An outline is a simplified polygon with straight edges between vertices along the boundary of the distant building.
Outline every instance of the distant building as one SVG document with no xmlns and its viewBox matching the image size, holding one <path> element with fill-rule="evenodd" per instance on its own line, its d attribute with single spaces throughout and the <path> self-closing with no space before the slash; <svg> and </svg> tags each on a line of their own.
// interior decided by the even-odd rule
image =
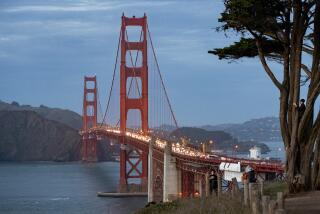
<svg viewBox="0 0 320 214">
<path fill-rule="evenodd" d="M 261 157 L 261 148 L 257 146 L 252 147 L 249 151 L 250 151 L 250 158 L 255 159 L 260 159 Z"/>
<path fill-rule="evenodd" d="M 223 178 L 223 179 L 228 181 L 232 181 L 232 178 L 236 178 L 238 182 L 242 181 L 243 171 L 241 171 L 241 166 L 240 162 L 236 163 L 221 162 L 219 166 L 219 170 L 224 171 Z"/>
</svg>

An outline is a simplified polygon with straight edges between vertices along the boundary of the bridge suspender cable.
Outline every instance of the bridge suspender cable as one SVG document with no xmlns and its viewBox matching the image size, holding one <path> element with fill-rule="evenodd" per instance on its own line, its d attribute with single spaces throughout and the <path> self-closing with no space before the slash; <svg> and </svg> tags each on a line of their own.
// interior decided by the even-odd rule
<svg viewBox="0 0 320 214">
<path fill-rule="evenodd" d="M 121 35 L 121 28 L 120 31 L 118 42 L 118 45 L 117 50 L 115 63 L 113 72 L 113 76 L 111 85 L 109 93 L 107 105 L 105 113 L 103 117 L 103 119 L 101 125 L 101 127 L 103 123 L 106 119 L 107 114 L 110 104 L 111 97 L 114 84 L 115 77 L 117 66 L 119 51 L 120 47 Z"/>
<path fill-rule="evenodd" d="M 174 113 L 169 99 L 168 96 L 164 83 L 160 70 L 158 62 L 156 56 L 152 40 L 148 25 L 147 23 L 147 29 L 150 40 L 150 45 L 151 43 L 152 50 L 156 64 L 158 73 L 160 77 L 161 83 L 164 89 L 164 91 L 166 98 L 167 101 L 173 118 L 176 128 L 179 128 Z"/>
<path fill-rule="evenodd" d="M 102 106 L 100 100 L 99 91 L 97 87 L 96 91 L 97 89 L 97 99 L 99 106 L 97 114 L 97 116 L 99 112 L 99 117 L 100 115 L 102 120 L 103 118 L 102 111 Z M 103 124 L 103 120 L 101 121 Z"/>
</svg>

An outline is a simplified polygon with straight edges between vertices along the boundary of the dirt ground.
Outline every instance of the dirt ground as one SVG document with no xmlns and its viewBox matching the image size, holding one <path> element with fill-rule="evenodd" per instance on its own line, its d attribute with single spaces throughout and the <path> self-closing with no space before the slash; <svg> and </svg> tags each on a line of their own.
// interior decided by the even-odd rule
<svg viewBox="0 0 320 214">
<path fill-rule="evenodd" d="M 315 191 L 313 192 L 301 193 L 298 195 L 290 196 L 290 195 L 286 198 L 285 203 L 285 208 L 288 214 L 301 214 L 299 213 L 307 214 L 320 214 L 320 191 Z"/>
</svg>

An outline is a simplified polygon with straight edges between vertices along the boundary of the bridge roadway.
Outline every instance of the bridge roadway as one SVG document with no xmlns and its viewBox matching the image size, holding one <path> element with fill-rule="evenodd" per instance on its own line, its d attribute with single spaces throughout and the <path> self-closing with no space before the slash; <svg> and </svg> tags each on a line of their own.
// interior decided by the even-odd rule
<svg viewBox="0 0 320 214">
<path fill-rule="evenodd" d="M 127 144 L 131 145 L 143 151 L 148 152 L 150 143 L 152 140 L 154 150 L 163 155 L 165 148 L 167 144 L 171 143 L 171 154 L 182 162 L 191 164 L 195 164 L 202 167 L 207 169 L 211 166 L 216 166 L 223 162 L 232 163 L 236 163 L 240 162 L 241 166 L 246 166 L 250 165 L 256 172 L 262 173 L 267 172 L 271 172 L 282 173 L 284 170 L 284 165 L 278 162 L 265 160 L 257 160 L 233 157 L 217 154 L 212 155 L 204 152 L 200 151 L 188 146 L 184 146 L 177 142 L 170 141 L 162 139 L 156 136 L 152 136 L 152 130 L 149 135 L 145 135 L 141 132 L 134 130 L 128 130 L 122 134 L 118 127 L 114 127 L 100 124 L 96 126 L 89 129 L 86 133 L 82 131 L 80 133 L 81 135 L 86 134 L 93 135 L 99 138 L 103 136 L 113 139 L 119 139 L 125 137 Z"/>
</svg>

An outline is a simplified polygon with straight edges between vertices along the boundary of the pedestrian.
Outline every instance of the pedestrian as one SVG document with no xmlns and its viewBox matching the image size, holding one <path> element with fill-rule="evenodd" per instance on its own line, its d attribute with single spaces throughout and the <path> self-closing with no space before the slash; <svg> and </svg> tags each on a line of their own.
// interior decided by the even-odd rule
<svg viewBox="0 0 320 214">
<path fill-rule="evenodd" d="M 214 173 L 212 170 L 209 178 L 210 186 L 210 193 L 211 195 L 214 191 L 215 194 L 217 194 L 218 181 L 217 180 L 217 175 L 215 174 Z"/>
<path fill-rule="evenodd" d="M 305 103 L 305 100 L 303 99 L 301 99 L 300 102 L 298 109 L 298 115 L 299 121 L 300 121 L 305 111 L 306 107 L 304 103 Z"/>
</svg>

